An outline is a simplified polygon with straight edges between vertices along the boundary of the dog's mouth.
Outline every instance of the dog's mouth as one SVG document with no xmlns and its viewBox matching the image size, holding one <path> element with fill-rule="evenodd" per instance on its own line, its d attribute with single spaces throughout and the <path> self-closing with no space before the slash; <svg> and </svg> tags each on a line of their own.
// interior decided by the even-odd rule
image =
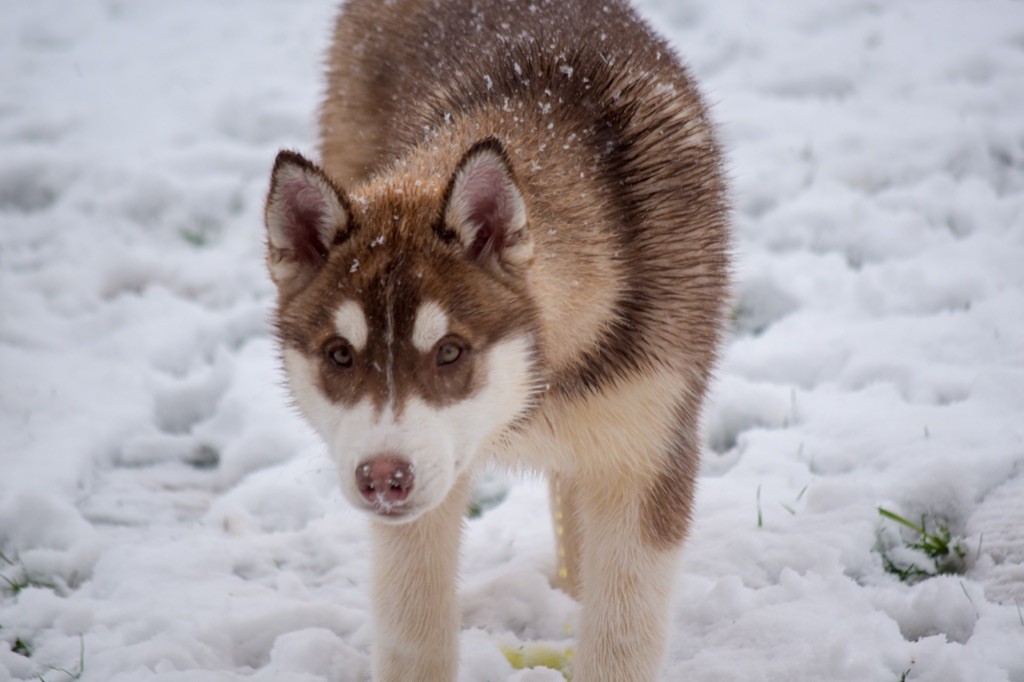
<svg viewBox="0 0 1024 682">
<path fill-rule="evenodd" d="M 380 499 L 364 504 L 364 509 L 378 516 L 391 517 L 400 517 L 409 513 L 408 506 L 405 502 L 395 503 Z"/>
<path fill-rule="evenodd" d="M 375 520 L 393 524 L 399 524 L 411 521 L 419 516 L 417 509 L 405 504 L 401 505 L 387 504 L 380 505 L 371 503 L 365 503 L 359 506 L 362 511 L 366 513 Z"/>
</svg>

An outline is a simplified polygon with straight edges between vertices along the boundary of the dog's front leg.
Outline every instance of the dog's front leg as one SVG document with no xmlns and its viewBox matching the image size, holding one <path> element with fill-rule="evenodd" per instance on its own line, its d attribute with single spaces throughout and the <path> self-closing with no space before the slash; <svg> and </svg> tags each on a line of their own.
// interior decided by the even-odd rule
<svg viewBox="0 0 1024 682">
<path fill-rule="evenodd" d="M 458 658 L 459 612 L 456 591 L 456 582 L 461 531 L 468 495 L 468 483 L 464 479 L 456 485 L 442 504 L 411 523 L 396 525 L 373 522 L 373 541 L 375 634 L 373 662 L 375 682 L 451 682 L 457 678 Z"/>
<path fill-rule="evenodd" d="M 574 682 L 651 682 L 658 680 L 665 646 L 679 542 L 662 543 L 653 540 L 646 528 L 648 511 L 642 503 L 649 491 L 621 477 L 581 477 L 577 482 L 583 534 L 582 571 L 582 612 L 574 676 Z"/>
</svg>

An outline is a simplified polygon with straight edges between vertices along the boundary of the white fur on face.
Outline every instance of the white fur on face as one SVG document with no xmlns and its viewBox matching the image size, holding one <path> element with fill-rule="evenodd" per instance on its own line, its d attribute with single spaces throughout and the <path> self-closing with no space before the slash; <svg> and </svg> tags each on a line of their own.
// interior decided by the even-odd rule
<svg viewBox="0 0 1024 682">
<path fill-rule="evenodd" d="M 365 315 L 359 304 L 352 300 L 346 300 L 337 309 L 334 316 L 336 330 L 341 337 L 347 340 L 356 351 L 361 351 L 365 349 L 368 338 L 368 328 Z"/>
<path fill-rule="evenodd" d="M 424 353 L 429 352 L 439 340 L 449 333 L 449 323 L 447 315 L 443 309 L 434 301 L 427 301 L 420 306 L 414 324 L 412 339 L 413 346 Z"/>
<path fill-rule="evenodd" d="M 288 349 L 284 350 L 284 363 L 296 402 L 303 413 L 324 439 L 339 469 L 342 493 L 357 508 L 373 511 L 359 493 L 355 478 L 356 468 L 371 458 L 386 454 L 407 459 L 412 466 L 416 482 L 402 506 L 403 516 L 379 517 L 382 521 L 403 522 L 412 520 L 443 501 L 460 475 L 470 467 L 477 457 L 531 402 L 533 390 L 531 381 L 532 345 L 527 337 L 512 339 L 496 344 L 482 361 L 483 380 L 481 389 L 467 399 L 442 408 L 432 406 L 415 396 L 409 398 L 398 417 L 390 406 L 378 414 L 368 398 L 349 408 L 331 402 L 316 388 L 314 364 L 300 352 Z"/>
</svg>

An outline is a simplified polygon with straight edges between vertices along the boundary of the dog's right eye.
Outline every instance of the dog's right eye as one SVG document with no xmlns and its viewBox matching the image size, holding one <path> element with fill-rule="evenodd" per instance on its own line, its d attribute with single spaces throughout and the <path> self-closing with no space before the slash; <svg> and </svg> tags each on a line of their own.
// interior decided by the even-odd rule
<svg viewBox="0 0 1024 682">
<path fill-rule="evenodd" d="M 336 343 L 327 347 L 326 352 L 327 357 L 330 362 L 335 365 L 342 368 L 350 368 L 353 363 L 353 355 L 351 347 L 346 343 Z"/>
</svg>

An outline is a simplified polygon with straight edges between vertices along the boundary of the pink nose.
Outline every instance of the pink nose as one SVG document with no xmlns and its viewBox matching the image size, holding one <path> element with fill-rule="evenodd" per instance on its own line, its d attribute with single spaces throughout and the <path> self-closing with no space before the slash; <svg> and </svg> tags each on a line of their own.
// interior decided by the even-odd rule
<svg viewBox="0 0 1024 682">
<path fill-rule="evenodd" d="M 386 507 L 402 503 L 407 497 L 414 484 L 413 465 L 404 458 L 391 455 L 373 457 L 358 465 L 356 469 L 356 484 L 362 496 L 368 501 L 380 507 Z"/>
</svg>

